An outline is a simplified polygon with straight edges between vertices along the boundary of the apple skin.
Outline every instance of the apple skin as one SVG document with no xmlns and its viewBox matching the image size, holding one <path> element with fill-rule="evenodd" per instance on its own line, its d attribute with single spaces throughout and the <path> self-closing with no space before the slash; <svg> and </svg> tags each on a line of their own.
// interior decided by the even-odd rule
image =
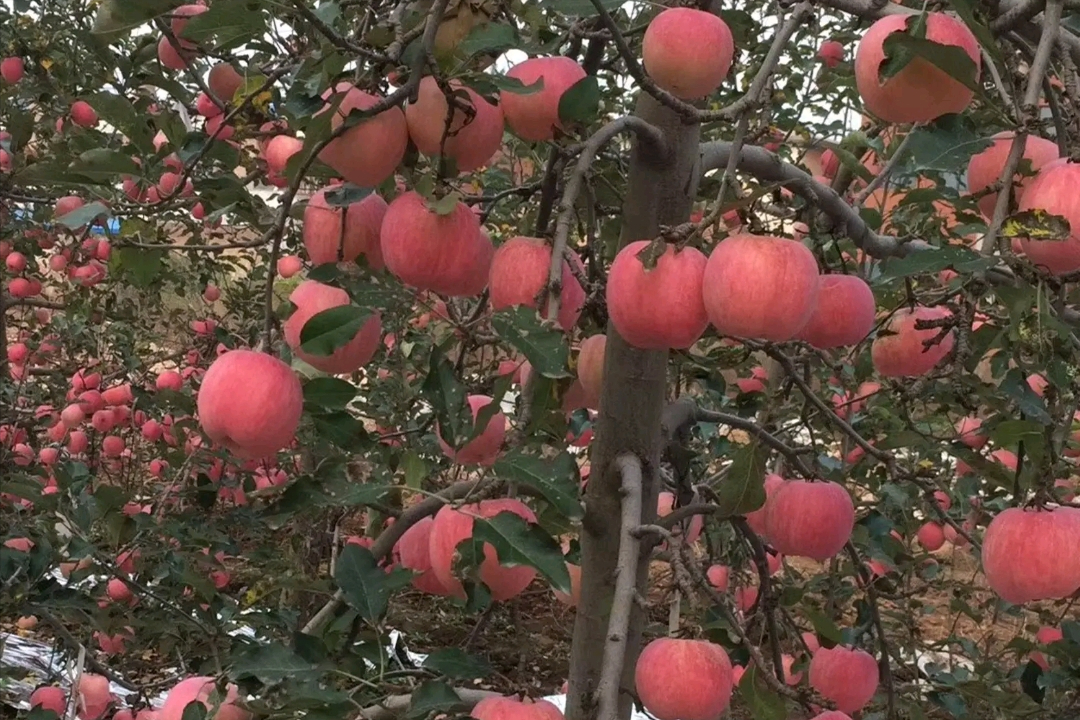
<svg viewBox="0 0 1080 720">
<path fill-rule="evenodd" d="M 211 365 L 204 376 L 197 397 L 198 416 L 203 429 L 209 437 L 244 459 L 258 459 L 271 456 L 292 442 L 303 409 L 303 394 L 299 379 L 288 365 L 275 357 L 256 351 L 237 349 L 220 356 Z"/>
<path fill-rule="evenodd" d="M 612 323 L 626 342 L 637 348 L 662 350 L 688 348 L 700 338 L 709 325 L 703 296 L 703 285 L 707 258 L 697 249 L 688 247 L 676 252 L 674 245 L 668 245 L 657 260 L 655 267 L 647 270 L 637 255 L 650 244 L 648 240 L 630 243 L 618 253 L 610 269 L 606 291 L 607 306 Z"/>
<path fill-rule="evenodd" d="M 905 13 L 880 17 L 865 33 L 856 51 L 854 68 L 857 88 L 866 111 L 890 123 L 929 122 L 945 114 L 962 113 L 971 103 L 974 92 L 926 60 L 916 57 L 898 73 L 881 84 L 878 71 L 885 59 L 884 43 L 889 35 L 905 30 L 914 19 Z M 981 69 L 981 55 L 977 39 L 961 20 L 941 12 L 927 12 L 926 17 L 926 38 L 933 42 L 961 48 L 974 63 L 978 73 Z"/>
<path fill-rule="evenodd" d="M 712 94 L 720 85 L 729 72 L 734 55 L 734 40 L 730 29 L 720 17 L 712 13 L 685 7 L 664 9 L 652 19 L 642 38 L 642 61 L 646 71 L 659 87 L 684 100 L 692 100 Z"/>
<path fill-rule="evenodd" d="M 526 95 L 505 90 L 501 92 L 500 102 L 507 124 L 514 133 L 524 140 L 534 142 L 554 140 L 556 129 L 562 129 L 558 114 L 558 108 L 561 97 L 572 86 L 586 77 L 585 70 L 573 59 L 561 56 L 530 58 L 516 65 L 506 73 L 507 77 L 515 79 L 530 87 L 543 78 L 543 89 Z"/>
<path fill-rule="evenodd" d="M 717 720 L 729 705 L 733 686 L 732 667 L 726 651 L 719 645 L 704 641 L 663 637 L 652 641 L 640 652 L 635 669 L 635 685 L 638 696 L 647 711 L 658 720 Z"/>
</svg>

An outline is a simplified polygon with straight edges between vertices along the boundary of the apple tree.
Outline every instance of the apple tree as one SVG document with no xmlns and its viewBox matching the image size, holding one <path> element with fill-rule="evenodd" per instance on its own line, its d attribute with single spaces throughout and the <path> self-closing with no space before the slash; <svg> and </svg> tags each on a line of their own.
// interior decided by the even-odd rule
<svg viewBox="0 0 1080 720">
<path fill-rule="evenodd" d="M 603 0 L 210 0 L 15 0 L 0 9 L 0 461 L 4 627 L 59 648 L 64 670 L 19 682 L 31 716 L 158 720 L 466 716 L 482 720 L 626 720 L 636 706 L 659 720 L 1073 717 L 1080 709 L 1080 469 L 1080 13 L 1074 0 L 913 3 L 854 0 L 646 3 Z M 560 648 L 554 677 L 530 662 L 542 639 Z M 525 622 L 564 605 L 572 633 Z M 517 633 L 507 649 L 482 642 L 499 616 Z"/>
</svg>

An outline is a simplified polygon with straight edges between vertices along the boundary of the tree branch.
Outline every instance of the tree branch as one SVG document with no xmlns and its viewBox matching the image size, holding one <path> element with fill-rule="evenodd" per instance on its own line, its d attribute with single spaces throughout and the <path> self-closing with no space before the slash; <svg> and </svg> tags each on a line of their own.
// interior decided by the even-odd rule
<svg viewBox="0 0 1080 720">
<path fill-rule="evenodd" d="M 776 183 L 789 188 L 825 213 L 861 249 L 873 257 L 882 258 L 893 256 L 903 256 L 914 250 L 925 250 L 933 247 L 923 241 L 904 242 L 895 237 L 880 235 L 871 230 L 855 209 L 848 205 L 835 190 L 814 180 L 810 175 L 795 166 L 781 160 L 777 155 L 757 146 L 744 146 L 739 150 L 737 164 L 739 169 L 763 181 Z M 716 141 L 701 145 L 701 173 L 725 167 L 733 150 L 732 142 Z"/>
<path fill-rule="evenodd" d="M 640 459 L 631 455 L 623 455 L 615 459 L 614 464 L 622 478 L 622 515 L 618 563 L 615 568 L 616 580 L 600 676 L 596 691 L 598 720 L 618 720 L 620 683 L 626 656 L 627 634 L 637 589 L 636 578 L 641 546 L 639 539 L 631 533 L 642 521 L 642 471 Z"/>
<path fill-rule="evenodd" d="M 882 681 L 886 688 L 887 700 L 886 720 L 893 720 L 896 716 L 896 694 L 891 669 L 891 664 L 889 648 L 885 634 L 872 575 L 863 565 L 856 549 L 852 543 L 848 542 L 845 548 L 854 565 L 854 571 L 862 580 L 879 644 L 881 677 Z"/>
</svg>

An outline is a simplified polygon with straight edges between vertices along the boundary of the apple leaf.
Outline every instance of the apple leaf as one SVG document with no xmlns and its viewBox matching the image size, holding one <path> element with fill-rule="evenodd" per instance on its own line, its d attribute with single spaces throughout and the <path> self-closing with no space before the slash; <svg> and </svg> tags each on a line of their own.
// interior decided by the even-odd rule
<svg viewBox="0 0 1080 720">
<path fill-rule="evenodd" d="M 535 372 L 549 378 L 571 377 L 568 371 L 569 353 L 565 335 L 550 324 L 542 322 L 534 308 L 521 306 L 498 312 L 491 318 L 491 324 L 496 334 L 525 355 Z"/>
<path fill-rule="evenodd" d="M 598 81 L 595 76 L 589 75 L 577 82 L 564 92 L 559 101 L 558 114 L 561 121 L 566 124 L 577 123 L 587 124 L 598 116 L 601 95 Z"/>
<path fill-rule="evenodd" d="M 465 704 L 451 686 L 441 681 L 429 681 L 421 684 L 411 693 L 410 704 L 406 716 L 411 719 L 427 717 L 435 714 L 446 715 L 465 708 Z"/>
<path fill-rule="evenodd" d="M 526 454 L 518 449 L 502 457 L 495 463 L 494 470 L 498 476 L 524 485 L 537 491 L 556 509 L 563 515 L 572 520 L 582 519 L 584 513 L 579 497 L 580 476 L 576 462 L 570 454 L 564 451 L 554 458 L 543 458 Z"/>
<path fill-rule="evenodd" d="M 399 568 L 388 572 L 377 564 L 376 559 L 368 549 L 354 544 L 346 544 L 338 558 L 335 569 L 335 580 L 343 592 L 347 603 L 356 610 L 363 619 L 373 623 L 378 622 L 386 612 L 390 596 L 410 583 L 412 576 L 411 572 Z"/>
<path fill-rule="evenodd" d="M 530 523 L 518 515 L 507 511 L 487 519 L 475 518 L 472 538 L 492 544 L 500 565 L 508 567 L 521 566 L 533 567 L 552 583 L 553 588 L 566 593 L 571 592 L 570 579 L 563 554 L 558 543 L 537 524 Z"/>
<path fill-rule="evenodd" d="M 1008 238 L 1019 238 L 1043 241 L 1066 241 L 1071 235 L 1072 229 L 1067 218 L 1049 213 L 1041 209 L 1032 209 L 1014 213 L 1006 219 L 1001 228 L 1001 236 Z"/>
<path fill-rule="evenodd" d="M 884 42 L 884 48 L 887 60 L 878 73 L 882 82 L 896 75 L 916 57 L 926 60 L 974 92 L 981 92 L 981 86 L 978 81 L 979 69 L 964 49 L 956 46 L 937 43 L 924 38 L 914 37 L 908 33 L 897 32 L 889 35 Z"/>
<path fill-rule="evenodd" d="M 317 313 L 304 324 L 300 334 L 301 350 L 316 356 L 325 357 L 332 355 L 335 351 L 352 341 L 368 321 L 370 312 L 351 304 L 330 308 Z"/>
<path fill-rule="evenodd" d="M 304 384 L 303 393 L 305 404 L 319 408 L 333 410 L 343 410 L 356 396 L 357 388 L 349 382 L 338 378 L 326 377 L 316 377 Z"/>
<path fill-rule="evenodd" d="M 768 451 L 759 443 L 754 441 L 746 445 L 739 446 L 735 452 L 730 469 L 718 488 L 717 503 L 721 510 L 721 516 L 727 517 L 751 512 L 760 508 L 764 505 L 766 497 L 764 486 L 764 480 L 767 470 Z"/>
</svg>

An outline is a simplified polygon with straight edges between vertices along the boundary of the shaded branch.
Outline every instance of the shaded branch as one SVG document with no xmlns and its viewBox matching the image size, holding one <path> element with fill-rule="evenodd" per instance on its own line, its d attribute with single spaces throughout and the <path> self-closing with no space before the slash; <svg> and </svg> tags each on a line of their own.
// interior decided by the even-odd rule
<svg viewBox="0 0 1080 720">
<path fill-rule="evenodd" d="M 632 455 L 623 455 L 615 459 L 614 464 L 621 476 L 622 505 L 620 539 L 614 591 L 608 626 L 607 641 L 604 648 L 600 675 L 596 691 L 597 711 L 597 720 L 618 720 L 620 683 L 626 658 L 627 636 L 637 588 L 637 570 L 641 546 L 639 539 L 633 535 L 633 530 L 640 524 L 642 517 L 642 469 L 640 460 Z"/>
</svg>

